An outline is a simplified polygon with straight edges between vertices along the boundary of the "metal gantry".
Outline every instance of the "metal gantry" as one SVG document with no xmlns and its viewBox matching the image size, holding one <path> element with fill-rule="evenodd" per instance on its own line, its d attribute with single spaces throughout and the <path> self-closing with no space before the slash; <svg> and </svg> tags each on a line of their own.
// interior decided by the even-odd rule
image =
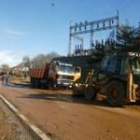
<svg viewBox="0 0 140 140">
<path fill-rule="evenodd" d="M 107 30 L 116 28 L 117 29 L 119 25 L 119 13 L 116 14 L 118 15 L 108 18 L 102 19 L 89 22 L 88 21 L 77 23 L 76 23 L 73 25 L 70 24 L 69 33 L 69 46 L 68 55 L 71 55 L 72 45 L 72 39 L 76 37 L 74 36 L 78 37 L 78 35 L 85 34 L 89 33 L 90 35 L 90 45 L 92 48 L 93 40 L 93 36 L 94 32 L 99 31 Z"/>
</svg>

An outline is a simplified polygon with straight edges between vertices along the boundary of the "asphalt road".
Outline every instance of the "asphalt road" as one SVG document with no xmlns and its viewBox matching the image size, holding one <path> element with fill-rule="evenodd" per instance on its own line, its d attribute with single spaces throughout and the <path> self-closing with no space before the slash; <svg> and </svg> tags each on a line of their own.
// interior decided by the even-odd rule
<svg viewBox="0 0 140 140">
<path fill-rule="evenodd" d="M 82 97 L 71 97 L 71 91 L 65 90 L 50 90 L 32 89 L 28 87 L 10 84 L 9 86 L 4 86 L 0 85 L 0 93 L 8 100 L 23 114 L 32 122 L 53 139 L 62 140 L 140 140 L 140 112 L 139 105 L 135 104 L 131 104 L 127 105 L 122 108 L 113 108 L 109 106 L 105 101 L 98 97 L 95 101 L 88 102 Z"/>
</svg>

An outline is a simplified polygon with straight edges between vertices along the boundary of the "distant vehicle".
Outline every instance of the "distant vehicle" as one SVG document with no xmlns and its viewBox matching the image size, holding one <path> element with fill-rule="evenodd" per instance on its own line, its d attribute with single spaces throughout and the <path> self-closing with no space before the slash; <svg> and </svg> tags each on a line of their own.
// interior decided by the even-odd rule
<svg viewBox="0 0 140 140">
<path fill-rule="evenodd" d="M 71 88 L 73 84 L 73 82 L 80 78 L 81 74 L 81 68 L 79 67 L 75 67 L 71 64 L 58 62 L 59 61 L 54 61 L 50 63 L 45 65 L 45 66 L 38 68 L 32 68 L 30 71 L 30 75 L 31 83 L 33 87 L 40 87 L 42 86 L 50 88 L 61 87 L 59 86 L 67 87 Z"/>
</svg>

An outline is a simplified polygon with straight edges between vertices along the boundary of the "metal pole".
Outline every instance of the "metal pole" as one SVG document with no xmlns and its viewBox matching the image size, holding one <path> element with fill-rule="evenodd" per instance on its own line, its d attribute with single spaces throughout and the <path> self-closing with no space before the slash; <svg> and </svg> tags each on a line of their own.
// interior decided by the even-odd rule
<svg viewBox="0 0 140 140">
<path fill-rule="evenodd" d="M 138 39 L 139 49 L 139 53 L 140 51 L 140 23 L 139 21 L 139 25 L 138 34 Z"/>
<path fill-rule="evenodd" d="M 71 53 L 71 40 L 72 42 L 71 34 L 69 34 L 69 47 L 68 54 L 70 57 Z"/>
<path fill-rule="evenodd" d="M 94 34 L 93 28 L 93 24 L 91 24 L 90 29 L 90 49 L 92 49 L 93 39 L 93 32 Z"/>
<path fill-rule="evenodd" d="M 71 26 L 71 20 L 70 22 L 69 35 L 69 45 L 68 54 L 70 57 L 71 53 L 71 42 L 72 40 L 71 29 L 72 31 Z"/>
<path fill-rule="evenodd" d="M 90 37 L 90 47 L 92 50 L 93 38 L 93 32 L 94 34 L 93 30 L 91 30 Z"/>
</svg>

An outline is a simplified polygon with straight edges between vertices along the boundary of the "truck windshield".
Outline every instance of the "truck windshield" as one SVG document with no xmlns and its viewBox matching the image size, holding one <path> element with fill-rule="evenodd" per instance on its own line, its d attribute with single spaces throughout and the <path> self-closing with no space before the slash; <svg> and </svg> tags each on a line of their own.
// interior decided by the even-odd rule
<svg viewBox="0 0 140 140">
<path fill-rule="evenodd" d="M 102 62 L 101 66 L 101 70 L 107 71 L 110 72 L 114 72 L 112 73 L 116 72 L 117 65 L 118 57 L 114 56 L 107 55 L 107 57 L 106 55 Z"/>
<path fill-rule="evenodd" d="M 61 64 L 59 66 L 59 71 L 72 73 L 74 70 L 73 66 L 69 65 L 65 65 Z"/>
</svg>

